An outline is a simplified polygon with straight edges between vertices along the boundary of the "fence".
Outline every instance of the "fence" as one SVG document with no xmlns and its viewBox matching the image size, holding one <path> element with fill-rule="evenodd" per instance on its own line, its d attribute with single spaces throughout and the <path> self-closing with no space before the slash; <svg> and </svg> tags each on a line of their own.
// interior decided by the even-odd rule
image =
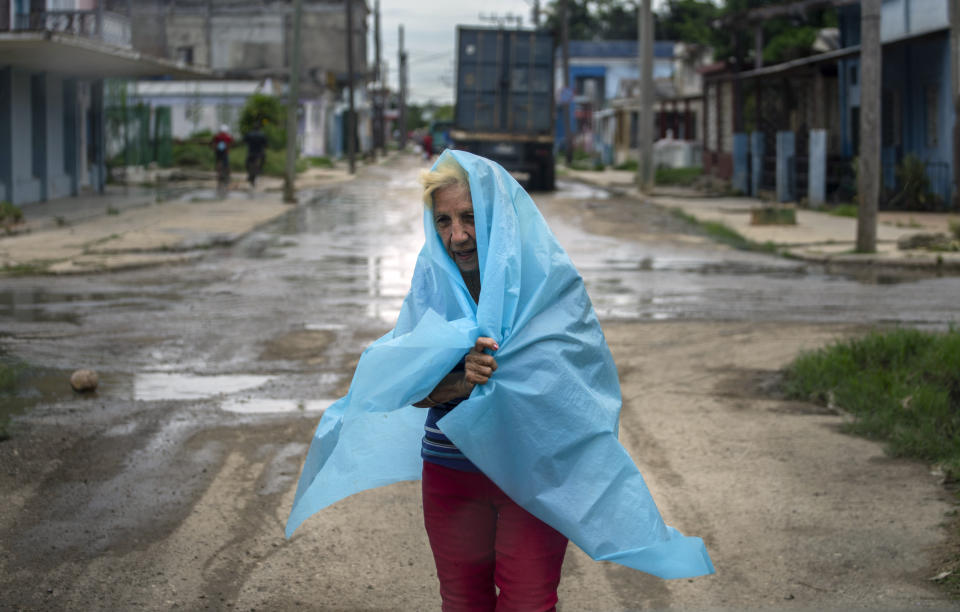
<svg viewBox="0 0 960 612">
<path fill-rule="evenodd" d="M 172 142 L 171 111 L 170 107 L 164 106 L 152 107 L 145 104 L 138 104 L 131 107 L 120 105 L 106 107 L 107 129 L 107 144 L 108 166 L 146 166 L 154 162 L 161 167 L 168 167 L 172 165 Z"/>
</svg>

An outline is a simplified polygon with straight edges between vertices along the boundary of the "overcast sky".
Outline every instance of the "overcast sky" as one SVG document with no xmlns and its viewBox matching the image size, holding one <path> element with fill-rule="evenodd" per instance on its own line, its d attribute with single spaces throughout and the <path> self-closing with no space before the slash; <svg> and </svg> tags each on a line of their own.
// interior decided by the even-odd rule
<svg viewBox="0 0 960 612">
<path fill-rule="evenodd" d="M 408 98 L 417 104 L 431 100 L 440 103 L 453 103 L 453 98 L 456 25 L 492 25 L 491 21 L 481 21 L 480 16 L 512 14 L 522 16 L 524 27 L 532 27 L 532 0 L 431 0 L 380 0 L 381 16 L 381 54 L 388 67 L 387 83 L 392 88 L 397 88 L 398 48 L 398 25 L 404 25 L 404 44 L 408 57 Z M 368 25 L 372 33 L 374 28 L 373 16 L 374 0 L 367 0 L 371 13 Z M 372 64 L 374 47 L 371 42 L 370 51 Z M 541 8 L 546 4 L 546 0 L 541 0 Z"/>
</svg>

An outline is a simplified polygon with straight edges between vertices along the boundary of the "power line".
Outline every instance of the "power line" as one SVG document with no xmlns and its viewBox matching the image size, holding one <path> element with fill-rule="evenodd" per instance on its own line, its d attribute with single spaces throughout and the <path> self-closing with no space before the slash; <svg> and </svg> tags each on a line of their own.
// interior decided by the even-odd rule
<svg viewBox="0 0 960 612">
<path fill-rule="evenodd" d="M 453 58 L 453 53 L 449 51 L 426 56 L 413 59 L 408 59 L 408 63 L 414 63 L 433 60 L 443 58 Z"/>
</svg>

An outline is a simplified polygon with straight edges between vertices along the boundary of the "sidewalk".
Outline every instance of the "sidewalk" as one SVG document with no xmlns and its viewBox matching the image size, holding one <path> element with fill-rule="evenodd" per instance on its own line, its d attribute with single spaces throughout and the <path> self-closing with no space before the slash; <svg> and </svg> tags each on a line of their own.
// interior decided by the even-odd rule
<svg viewBox="0 0 960 612">
<path fill-rule="evenodd" d="M 950 222 L 960 223 L 960 214 L 897 212 L 878 212 L 877 252 L 870 254 L 855 253 L 857 219 L 797 208 L 795 225 L 751 225 L 751 211 L 760 205 L 760 200 L 747 197 L 709 197 L 692 189 L 665 187 L 655 188 L 652 196 L 642 196 L 634 185 L 635 172 L 608 170 L 600 172 L 564 169 L 564 176 L 600 187 L 618 191 L 628 196 L 680 211 L 700 221 L 721 223 L 754 243 L 775 245 L 780 252 L 792 257 L 814 262 L 859 265 L 878 265 L 892 267 L 921 267 L 960 271 L 960 252 L 918 249 L 900 250 L 897 245 L 898 240 L 915 235 L 933 233 L 950 234 Z"/>
<path fill-rule="evenodd" d="M 110 187 L 105 194 L 86 195 L 24 206 L 24 223 L 18 225 L 12 235 L 0 235 L 0 275 L 88 273 L 185 262 L 198 258 L 210 247 L 232 243 L 257 228 L 289 212 L 294 208 L 282 202 L 282 178 L 262 177 L 254 191 L 247 191 L 246 184 L 235 179 L 229 198 L 222 200 L 213 199 L 213 184 L 173 185 L 173 189 L 194 186 L 199 194 L 210 193 L 210 198 L 178 199 L 158 200 L 158 189 Z M 297 186 L 301 196 L 309 190 L 353 178 L 345 168 L 330 169 L 312 168 L 298 175 Z"/>
<path fill-rule="evenodd" d="M 61 274 L 95 272 L 184 262 L 198 258 L 211 246 L 229 244 L 292 210 L 281 199 L 282 178 L 263 177 L 254 193 L 247 193 L 239 181 L 234 182 L 232 195 L 224 200 L 172 200 L 157 202 L 157 189 L 111 187 L 105 195 L 92 195 L 24 206 L 25 221 L 13 235 L 0 236 L 0 276 L 14 274 Z M 923 233 L 949 233 L 950 220 L 960 222 L 959 214 L 879 212 L 877 254 L 854 254 L 856 220 L 798 208 L 796 226 L 750 225 L 750 214 L 760 201 L 743 197 L 708 197 L 692 190 L 677 188 L 658 188 L 646 201 L 678 210 L 699 220 L 721 223 L 753 242 L 774 244 L 782 253 L 809 261 L 844 264 L 919 267 L 960 271 L 960 252 L 937 252 L 918 249 L 900 250 L 897 246 L 898 239 Z M 633 185 L 634 173 L 627 171 L 586 172 L 564 169 L 565 177 L 625 193 L 628 197 L 643 198 Z M 342 166 L 331 169 L 312 168 L 299 175 L 297 185 L 301 192 L 354 178 Z M 204 183 L 192 183 L 198 189 L 204 189 Z M 212 193 L 212 181 L 205 187 Z"/>
</svg>

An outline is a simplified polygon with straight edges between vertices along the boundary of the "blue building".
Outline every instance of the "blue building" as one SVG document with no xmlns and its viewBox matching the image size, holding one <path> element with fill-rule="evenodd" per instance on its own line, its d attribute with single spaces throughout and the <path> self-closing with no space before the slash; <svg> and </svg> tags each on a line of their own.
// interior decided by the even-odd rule
<svg viewBox="0 0 960 612">
<path fill-rule="evenodd" d="M 622 81 L 639 79 L 638 54 L 638 44 L 636 40 L 616 40 L 612 41 L 570 41 L 569 46 L 569 80 L 573 105 L 570 121 L 574 136 L 574 147 L 581 150 L 594 151 L 593 114 L 601 110 L 620 93 Z M 656 41 L 654 45 L 654 80 L 671 79 L 674 74 L 674 42 Z M 567 131 L 562 112 L 557 112 L 556 143 L 561 144 L 565 142 Z M 556 68 L 555 82 L 561 88 L 563 83 L 563 66 L 561 53 L 558 48 L 555 64 Z M 557 100 L 563 101 L 562 94 Z"/>
<path fill-rule="evenodd" d="M 892 193 L 897 189 L 896 167 L 910 154 L 924 161 L 932 190 L 947 206 L 951 203 L 955 187 L 953 183 L 952 133 L 955 120 L 951 90 L 951 68 L 947 0 L 883 0 L 881 17 L 882 71 L 881 105 L 883 186 Z M 859 141 L 860 61 L 858 55 L 839 61 L 838 69 L 841 141 L 843 155 L 849 158 L 856 155 Z M 841 46 L 847 48 L 860 44 L 860 4 L 838 6 Z"/>
<path fill-rule="evenodd" d="M 189 78 L 209 73 L 134 50 L 130 15 L 107 10 L 107 0 L 66 0 L 54 1 L 0 0 L 0 200 L 19 205 L 75 196 L 88 191 L 103 192 L 106 179 L 105 163 L 106 143 L 104 104 L 105 92 L 104 79 L 172 75 Z"/>
</svg>

